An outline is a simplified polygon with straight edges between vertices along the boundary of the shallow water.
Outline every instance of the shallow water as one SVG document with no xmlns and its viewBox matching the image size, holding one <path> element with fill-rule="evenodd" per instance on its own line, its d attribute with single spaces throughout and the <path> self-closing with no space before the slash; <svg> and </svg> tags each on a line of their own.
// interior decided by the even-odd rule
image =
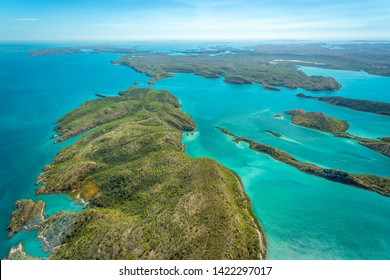
<svg viewBox="0 0 390 280">
<path fill-rule="evenodd" d="M 304 90 L 284 89 L 280 92 L 266 91 L 258 85 L 231 85 L 224 83 L 222 79 L 208 79 L 186 74 L 177 74 L 174 78 L 157 82 L 159 88 L 166 88 L 180 98 L 184 110 L 192 115 L 197 125 L 197 131 L 194 135 L 183 133 L 183 141 L 186 146 L 186 153 L 194 157 L 205 156 L 214 158 L 233 170 L 241 177 L 246 191 L 253 203 L 255 212 L 266 232 L 268 241 L 270 259 L 390 259 L 390 227 L 388 220 L 390 213 L 390 199 L 371 192 L 344 185 L 306 174 L 266 155 L 254 152 L 245 143 L 235 144 L 230 136 L 225 135 L 214 127 L 223 126 L 238 135 L 249 137 L 285 150 L 301 160 L 309 161 L 322 166 L 337 168 L 358 173 L 371 173 L 386 176 L 390 175 L 390 158 L 368 149 L 349 139 L 337 138 L 329 134 L 297 126 L 290 123 L 289 117 L 276 118 L 271 115 L 287 109 L 300 108 L 310 111 L 323 111 L 330 115 L 356 121 L 357 125 L 349 130 L 358 135 L 373 136 L 390 135 L 390 121 L 388 117 L 354 111 L 310 100 L 295 97 L 296 93 Z M 264 132 L 266 128 L 280 133 L 284 136 L 279 138 Z M 375 75 L 371 82 L 375 83 Z"/>
</svg>

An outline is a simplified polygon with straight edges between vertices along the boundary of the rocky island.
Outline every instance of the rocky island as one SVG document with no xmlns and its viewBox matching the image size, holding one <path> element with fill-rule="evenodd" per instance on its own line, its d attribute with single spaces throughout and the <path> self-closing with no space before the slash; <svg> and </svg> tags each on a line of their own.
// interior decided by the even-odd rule
<svg viewBox="0 0 390 280">
<path fill-rule="evenodd" d="M 264 233 L 252 211 L 251 203 L 245 194 L 239 176 L 211 158 L 191 158 L 184 153 L 184 145 L 180 142 L 183 131 L 194 131 L 195 124 L 189 115 L 180 110 L 178 99 L 165 90 L 133 87 L 120 92 L 118 96 L 94 99 L 85 103 L 67 114 L 57 122 L 57 130 L 63 140 L 86 131 L 73 145 L 62 149 L 40 177 L 42 184 L 38 193 L 66 193 L 75 198 L 82 198 L 88 201 L 88 208 L 80 211 L 63 211 L 47 218 L 40 227 L 39 235 L 50 254 L 50 259 L 263 259 L 266 255 L 266 243 Z"/>
<path fill-rule="evenodd" d="M 235 142 L 245 142 L 249 144 L 249 148 L 258 152 L 264 153 L 279 161 L 283 162 L 292 166 L 305 173 L 324 178 L 328 180 L 341 183 L 376 192 L 385 196 L 390 196 L 390 177 L 382 177 L 370 174 L 356 174 L 332 168 L 322 168 L 312 163 L 304 162 L 298 160 L 290 154 L 280 149 L 278 149 L 266 144 L 258 142 L 248 138 L 238 136 L 225 128 L 216 127 L 222 132 L 233 137 Z"/>
</svg>

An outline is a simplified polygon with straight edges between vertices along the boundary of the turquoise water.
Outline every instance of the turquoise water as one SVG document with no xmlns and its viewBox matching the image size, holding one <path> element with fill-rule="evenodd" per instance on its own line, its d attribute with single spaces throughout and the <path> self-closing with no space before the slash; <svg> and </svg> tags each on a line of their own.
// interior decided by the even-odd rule
<svg viewBox="0 0 390 280">
<path fill-rule="evenodd" d="M 236 144 L 226 135 L 217 130 L 214 126 L 223 126 L 237 134 L 255 139 L 287 151 L 301 160 L 358 173 L 369 173 L 390 176 L 390 159 L 358 144 L 350 139 L 336 138 L 329 134 L 291 125 L 288 115 L 278 120 L 271 115 L 287 109 L 300 108 L 312 111 L 320 111 L 347 120 L 351 126 L 348 132 L 363 137 L 390 136 L 390 118 L 362 112 L 358 112 L 312 100 L 294 97 L 297 92 L 322 95 L 336 94 L 352 97 L 389 101 L 390 78 L 379 77 L 360 72 L 327 70 L 302 66 L 302 70 L 310 74 L 332 75 L 344 85 L 338 93 L 321 92 L 317 93 L 300 90 L 283 89 L 279 92 L 266 91 L 259 85 L 233 85 L 224 83 L 222 79 L 208 79 L 188 74 L 177 74 L 174 78 L 158 81 L 154 87 L 168 89 L 179 98 L 185 111 L 192 115 L 197 125 L 197 132 L 192 135 L 183 135 L 187 153 L 192 156 L 208 156 L 216 159 L 240 175 L 247 193 L 252 200 L 255 212 L 266 232 L 269 244 L 269 259 L 390 259 L 390 199 L 373 193 L 305 174 L 292 167 L 249 149 L 245 143 Z M 55 146 L 50 138 L 54 133 L 52 123 L 65 113 L 98 93 L 113 95 L 138 81 L 145 86 L 148 78 L 126 67 L 113 65 L 109 62 L 120 55 L 87 53 L 68 56 L 62 55 L 30 57 L 24 54 L 23 49 L 39 46 L 25 46 L 21 49 L 1 49 L 0 54 L 0 134 L 0 256 L 5 256 L 9 248 L 24 239 L 27 252 L 36 256 L 45 256 L 40 243 L 36 238 L 36 231 L 17 233 L 12 239 L 7 238 L 6 226 L 16 200 L 22 198 L 44 199 L 47 204 L 45 214 L 49 215 L 64 209 L 81 209 L 80 205 L 74 204 L 67 195 L 35 195 L 34 181 L 44 165 L 50 162 L 62 146 L 71 144 L 75 138 Z M 270 129 L 283 134 L 281 138 L 264 133 L 263 129 Z M 169 46 L 141 46 L 146 49 L 165 50 Z"/>
<path fill-rule="evenodd" d="M 243 143 L 237 144 L 231 141 L 231 137 L 219 132 L 214 126 L 222 126 L 239 135 L 246 136 L 285 150 L 302 160 L 312 162 L 322 166 L 338 168 L 358 173 L 371 173 L 386 176 L 390 175 L 390 158 L 366 148 L 349 139 L 336 138 L 329 134 L 297 126 L 291 124 L 287 115 L 282 119 L 273 118 L 272 114 L 281 112 L 286 109 L 301 108 L 312 111 L 323 111 L 330 115 L 341 117 L 350 121 L 355 120 L 356 125 L 351 127 L 350 131 L 358 135 L 384 136 L 390 134 L 390 118 L 351 110 L 314 101 L 295 97 L 296 93 L 304 90 L 294 90 L 284 89 L 280 92 L 266 91 L 258 85 L 228 85 L 220 79 L 209 79 L 187 74 L 177 74 L 174 78 L 157 82 L 159 88 L 166 88 L 180 98 L 184 110 L 192 115 L 197 125 L 197 133 L 191 135 L 183 134 L 183 140 L 188 154 L 195 157 L 206 156 L 214 158 L 233 170 L 242 178 L 246 192 L 252 200 L 255 212 L 264 228 L 268 239 L 269 259 L 390 259 L 390 199 L 377 194 L 337 183 L 303 173 L 292 167 L 251 150 Z M 284 137 L 278 138 L 263 132 L 264 128 L 280 132 Z M 375 84 L 380 77 L 372 76 L 370 83 Z M 390 79 L 386 78 L 386 86 L 390 89 Z M 324 76 L 329 70 L 321 70 Z M 337 78 L 337 71 L 331 73 Z"/>
<path fill-rule="evenodd" d="M 6 228 L 8 222 L 16 200 L 22 198 L 43 199 L 46 203 L 45 214 L 49 215 L 64 209 L 81 209 L 80 205 L 74 204 L 67 195 L 43 195 L 35 196 L 35 180 L 44 165 L 51 162 L 55 155 L 61 147 L 71 144 L 76 139 L 71 139 L 55 146 L 50 138 L 54 133 L 54 122 L 64 114 L 82 103 L 87 99 L 95 99 L 95 93 L 103 93 L 107 95 L 115 95 L 120 90 L 130 86 L 137 80 L 145 84 L 148 78 L 125 67 L 112 65 L 110 61 L 120 56 L 116 54 L 88 54 L 41 56 L 34 57 L 26 56 L 24 50 L 30 48 L 37 48 L 46 46 L 24 46 L 20 48 L 9 48 L 3 45 L 0 49 L 0 162 L 0 258 L 6 255 L 10 247 L 24 239 L 26 252 L 36 256 L 45 256 L 40 243 L 36 238 L 36 231 L 28 232 L 21 232 L 8 239 Z"/>
</svg>

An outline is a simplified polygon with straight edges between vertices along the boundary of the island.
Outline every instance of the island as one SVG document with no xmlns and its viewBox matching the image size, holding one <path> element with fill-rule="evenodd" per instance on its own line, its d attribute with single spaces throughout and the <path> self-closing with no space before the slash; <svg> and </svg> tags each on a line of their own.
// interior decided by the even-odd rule
<svg viewBox="0 0 390 280">
<path fill-rule="evenodd" d="M 333 134 L 337 133 L 344 132 L 349 128 L 349 124 L 345 120 L 341 120 L 337 118 L 333 117 L 327 115 L 322 112 L 307 112 L 302 109 L 295 109 L 291 110 L 287 110 L 283 112 L 291 115 L 291 122 L 295 124 L 323 131 L 332 133 Z"/>
<path fill-rule="evenodd" d="M 356 140 L 360 144 L 380 153 L 390 157 L 390 144 L 389 137 L 384 137 L 377 139 L 364 138 L 356 136 L 346 132 L 349 127 L 348 122 L 327 115 L 322 112 L 307 112 L 302 109 L 296 109 L 292 110 L 286 110 L 285 113 L 291 115 L 291 122 L 294 124 L 326 132 L 331 132 L 334 136 L 339 137 L 348 138 Z"/>
<path fill-rule="evenodd" d="M 264 130 L 264 132 L 265 132 L 272 135 L 277 137 L 281 137 L 282 135 L 280 133 L 270 130 Z"/>
<path fill-rule="evenodd" d="M 84 132 L 75 143 L 62 149 L 39 177 L 41 185 L 37 193 L 66 193 L 76 199 L 82 198 L 89 203 L 83 211 L 62 211 L 46 218 L 39 228 L 39 237 L 50 254 L 49 259 L 264 259 L 267 251 L 265 235 L 253 212 L 250 200 L 246 195 L 239 177 L 232 171 L 210 158 L 192 158 L 184 153 L 184 146 L 181 142 L 182 132 L 194 132 L 195 124 L 190 116 L 181 110 L 179 100 L 167 91 L 148 88 L 131 87 L 115 96 L 95 99 L 84 103 L 58 120 L 56 129 L 63 140 Z"/>
<path fill-rule="evenodd" d="M 332 91 L 337 90 L 342 87 L 333 77 L 313 76 L 309 76 L 295 67 L 271 64 L 264 61 L 263 57 L 257 53 L 245 52 L 240 52 L 233 54 L 224 54 L 213 56 L 203 54 L 174 56 L 164 53 L 148 53 L 137 55 L 126 55 L 118 59 L 113 61 L 113 63 L 127 66 L 152 78 L 149 83 L 153 83 L 158 80 L 173 76 L 173 73 L 190 73 L 202 76 L 206 78 L 219 78 L 223 76 L 225 82 L 235 84 L 248 84 L 257 83 L 262 84 L 264 88 L 276 90 L 275 86 L 283 86 L 289 88 L 303 88 L 314 91 L 327 90 Z"/>
<path fill-rule="evenodd" d="M 283 162 L 296 168 L 299 170 L 308 174 L 324 178 L 328 180 L 372 191 L 385 196 L 390 196 L 390 177 L 382 177 L 370 174 L 356 174 L 332 168 L 322 168 L 312 163 L 304 162 L 298 160 L 290 154 L 282 150 L 263 143 L 257 142 L 249 138 L 241 137 L 226 129 L 221 127 L 216 127 L 222 132 L 233 137 L 233 141 L 237 142 L 245 142 L 249 144 L 249 148 L 255 151 L 266 154 L 279 161 Z"/>
<path fill-rule="evenodd" d="M 347 98 L 340 96 L 331 96 L 319 97 L 306 95 L 302 93 L 299 93 L 295 95 L 298 97 L 312 99 L 324 102 L 330 104 L 349 108 L 354 110 L 373 113 L 383 115 L 390 116 L 390 103 L 370 100 L 358 99 Z"/>
<path fill-rule="evenodd" d="M 42 223 L 44 218 L 43 215 L 45 204 L 42 200 L 35 201 L 28 199 L 23 199 L 17 201 L 15 205 L 16 207 L 11 216 L 11 219 L 8 225 L 8 236 L 10 237 L 20 230 L 24 227 L 27 230 L 35 228 L 38 228 L 41 223 Z"/>
</svg>

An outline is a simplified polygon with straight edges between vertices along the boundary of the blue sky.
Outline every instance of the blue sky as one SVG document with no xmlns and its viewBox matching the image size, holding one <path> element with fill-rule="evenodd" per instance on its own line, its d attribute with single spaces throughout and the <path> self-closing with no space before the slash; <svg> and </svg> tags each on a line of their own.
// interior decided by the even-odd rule
<svg viewBox="0 0 390 280">
<path fill-rule="evenodd" d="M 0 41 L 23 40 L 102 40 L 193 39 L 253 39 L 308 39 L 317 40 L 390 39 L 390 0 L 384 0 L 256 0 L 77 0 L 0 0 Z"/>
</svg>

